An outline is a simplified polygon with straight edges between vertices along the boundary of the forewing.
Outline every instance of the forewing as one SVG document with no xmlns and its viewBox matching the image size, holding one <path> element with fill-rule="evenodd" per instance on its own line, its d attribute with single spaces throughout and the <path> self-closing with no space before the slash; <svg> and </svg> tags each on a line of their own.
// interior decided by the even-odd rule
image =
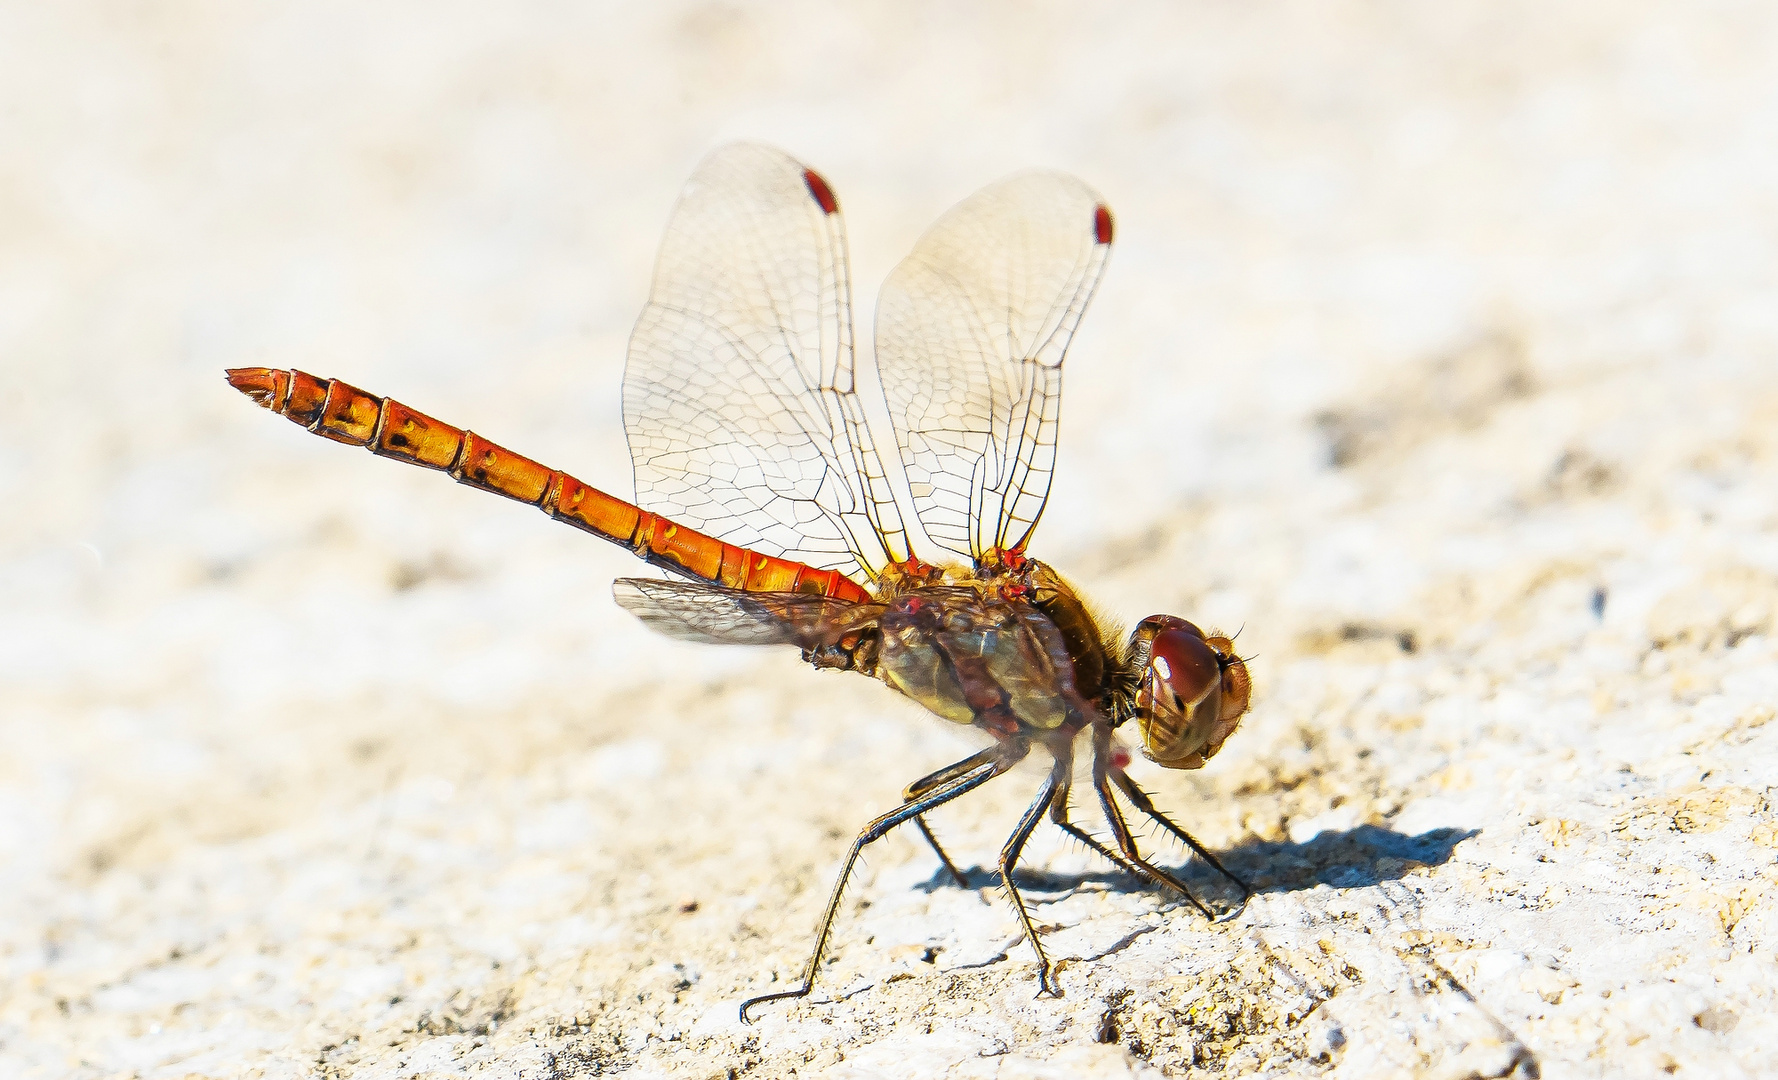
<svg viewBox="0 0 1778 1080">
<path fill-rule="evenodd" d="M 905 550 L 901 524 L 855 390 L 849 274 L 843 223 L 831 191 L 819 176 L 778 150 L 738 143 L 716 151 L 697 168 L 672 213 L 657 262 L 651 295 L 631 337 L 624 384 L 624 409 L 639 506 L 733 544 L 859 578 Z"/>
<path fill-rule="evenodd" d="M 822 596 L 785 592 L 749 592 L 693 582 L 655 579 L 621 578 L 613 583 L 615 601 L 657 632 L 683 640 L 713 644 L 771 645 L 790 644 L 809 649 L 832 644 L 849 631 L 872 620 L 881 610 L 879 605 L 854 603 Z"/>
<path fill-rule="evenodd" d="M 940 218 L 890 276 L 879 298 L 876 327 L 877 361 L 916 512 L 932 541 L 960 555 L 975 558 L 991 547 L 1023 547 L 1042 513 L 1054 467 L 1064 354 L 1103 270 L 1112 237 L 1111 216 L 1095 192 L 1073 176 L 1044 172 L 1017 175 L 976 193 Z"/>
</svg>

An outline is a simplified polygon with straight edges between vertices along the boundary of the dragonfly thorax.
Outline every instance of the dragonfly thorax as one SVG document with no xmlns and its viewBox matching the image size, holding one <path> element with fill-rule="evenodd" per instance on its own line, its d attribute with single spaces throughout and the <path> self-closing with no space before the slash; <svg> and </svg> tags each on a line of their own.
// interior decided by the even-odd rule
<svg viewBox="0 0 1778 1080">
<path fill-rule="evenodd" d="M 1064 735 L 1111 716 L 1111 703 L 1107 696 L 1110 651 L 1098 625 L 1071 587 L 1044 563 L 1018 555 L 1003 559 L 998 552 L 970 566 L 910 562 L 889 566 L 879 576 L 869 625 L 842 639 L 804 650 L 804 659 L 820 668 L 853 670 L 875 677 L 945 719 L 982 727 L 1001 738 L 1042 733 Z"/>
</svg>

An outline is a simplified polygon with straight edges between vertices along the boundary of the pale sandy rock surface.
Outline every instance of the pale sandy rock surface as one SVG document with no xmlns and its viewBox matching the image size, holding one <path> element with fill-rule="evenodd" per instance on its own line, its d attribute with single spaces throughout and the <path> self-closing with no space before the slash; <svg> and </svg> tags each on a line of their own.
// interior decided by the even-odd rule
<svg viewBox="0 0 1778 1080">
<path fill-rule="evenodd" d="M 4 1077 L 1134 1076 L 1759 1076 L 1778 1063 L 1778 723 L 1778 272 L 1778 10 L 1767 4 L 1598 4 L 714 5 L 6 5 L 0 12 L 0 1067 Z M 1122 618 L 1168 610 L 1242 633 L 1258 687 L 1246 726 L 1202 773 L 1141 773 L 1163 802 L 1260 889 L 1242 914 L 1215 925 L 1040 831 L 1029 880 L 1065 996 L 1036 1000 L 1032 957 L 984 873 L 948 888 L 913 839 L 884 841 L 851 893 L 817 999 L 739 1026 L 736 1002 L 794 977 L 844 845 L 908 781 L 974 745 L 866 680 L 809 672 L 795 657 L 694 648 L 647 636 L 608 596 L 633 560 L 523 508 L 304 435 L 229 391 L 224 365 L 299 366 L 386 393 L 621 492 L 629 482 L 617 402 L 623 346 L 672 197 L 704 151 L 736 136 L 779 143 L 827 172 L 849 213 L 862 300 L 929 219 L 978 185 L 1029 164 L 1067 168 L 1097 185 L 1120 216 L 1119 249 L 1072 357 L 1061 472 L 1037 550 Z M 937 816 L 966 864 L 987 866 L 1038 777 L 1024 770 Z"/>
</svg>

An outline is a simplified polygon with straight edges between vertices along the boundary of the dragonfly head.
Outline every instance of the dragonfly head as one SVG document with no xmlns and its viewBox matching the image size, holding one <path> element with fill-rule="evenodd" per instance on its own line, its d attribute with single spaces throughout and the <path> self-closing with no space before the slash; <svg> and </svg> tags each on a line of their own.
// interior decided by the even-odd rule
<svg viewBox="0 0 1778 1080">
<path fill-rule="evenodd" d="M 1131 662 L 1141 670 L 1134 713 L 1139 722 L 1146 756 L 1168 768 L 1196 769 L 1213 756 L 1236 727 L 1249 705 L 1250 679 L 1244 662 L 1234 654 L 1231 640 L 1222 636 L 1207 636 L 1196 625 L 1174 616 L 1156 615 L 1143 620 L 1132 633 L 1129 644 Z"/>
</svg>

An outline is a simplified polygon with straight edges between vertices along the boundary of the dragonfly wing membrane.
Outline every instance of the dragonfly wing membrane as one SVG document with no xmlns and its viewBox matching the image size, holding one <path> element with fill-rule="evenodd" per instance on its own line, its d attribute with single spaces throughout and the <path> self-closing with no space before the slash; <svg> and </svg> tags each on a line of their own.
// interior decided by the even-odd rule
<svg viewBox="0 0 1778 1080">
<path fill-rule="evenodd" d="M 771 645 L 792 644 L 806 649 L 832 644 L 855 627 L 869 621 L 882 610 L 878 605 L 857 603 L 809 594 L 784 592 L 749 592 L 701 583 L 660 579 L 618 578 L 613 584 L 615 602 L 657 632 L 682 640 L 711 644 Z"/>
<path fill-rule="evenodd" d="M 1112 237 L 1111 214 L 1092 189 L 1068 174 L 1040 172 L 1017 175 L 978 192 L 940 218 L 890 276 L 879 298 L 876 325 L 877 362 L 916 514 L 933 542 L 961 556 L 975 558 L 990 548 L 1023 547 L 1044 509 L 1054 468 L 1064 354 L 1102 273 Z"/>
<path fill-rule="evenodd" d="M 640 506 L 738 546 L 841 572 L 855 580 L 905 552 L 901 521 L 856 393 L 848 259 L 842 218 L 826 181 L 794 159 L 769 147 L 740 143 L 717 150 L 699 166 L 676 205 L 663 240 L 649 300 L 632 335 L 624 380 L 624 412 Z"/>
</svg>

